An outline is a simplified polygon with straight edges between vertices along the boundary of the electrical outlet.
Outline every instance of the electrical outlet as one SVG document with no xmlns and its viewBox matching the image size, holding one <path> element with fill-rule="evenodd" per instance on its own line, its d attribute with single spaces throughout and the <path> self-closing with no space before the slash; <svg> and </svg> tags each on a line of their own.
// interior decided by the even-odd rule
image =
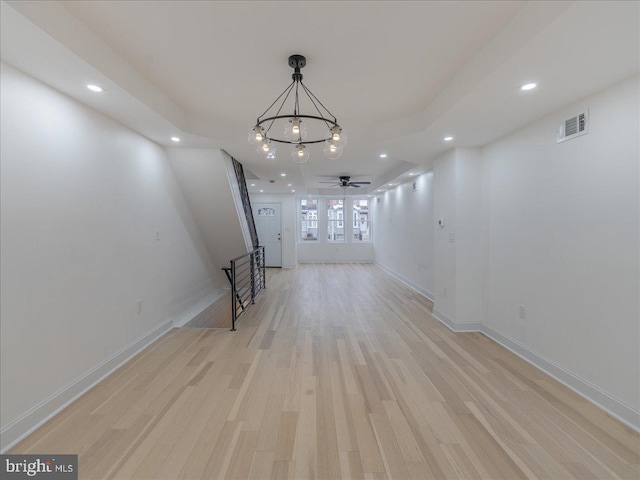
<svg viewBox="0 0 640 480">
<path fill-rule="evenodd" d="M 142 312 L 143 301 L 141 299 L 136 302 L 137 306 L 137 314 L 141 314 Z"/>
<path fill-rule="evenodd" d="M 520 319 L 526 319 L 526 310 L 524 306 L 523 305 L 519 305 L 518 311 Z"/>
</svg>

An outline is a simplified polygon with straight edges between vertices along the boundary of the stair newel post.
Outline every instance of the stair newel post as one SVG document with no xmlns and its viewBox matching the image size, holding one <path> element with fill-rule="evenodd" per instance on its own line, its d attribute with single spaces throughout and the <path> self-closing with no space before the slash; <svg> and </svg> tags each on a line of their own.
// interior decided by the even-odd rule
<svg viewBox="0 0 640 480">
<path fill-rule="evenodd" d="M 235 324 L 237 315 L 236 298 L 237 293 L 236 290 L 236 274 L 235 261 L 231 260 L 231 294 L 232 316 L 232 326 L 231 331 L 236 331 Z"/>
<path fill-rule="evenodd" d="M 251 253 L 250 258 L 250 265 L 251 287 L 251 303 L 255 305 L 255 275 L 256 273 L 255 250 Z"/>
<path fill-rule="evenodd" d="M 261 274 L 262 286 L 265 290 L 266 288 L 266 281 L 265 260 L 265 248 L 264 246 L 260 247 L 260 251 L 259 254 L 261 258 L 261 268 L 262 272 Z"/>
</svg>

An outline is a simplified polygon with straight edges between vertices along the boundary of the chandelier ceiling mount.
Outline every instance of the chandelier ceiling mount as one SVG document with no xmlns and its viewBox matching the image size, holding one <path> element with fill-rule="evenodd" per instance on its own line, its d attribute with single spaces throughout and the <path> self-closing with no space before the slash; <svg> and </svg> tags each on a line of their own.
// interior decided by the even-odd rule
<svg viewBox="0 0 640 480">
<path fill-rule="evenodd" d="M 309 158 L 310 153 L 305 146 L 324 143 L 324 154 L 328 159 L 339 159 L 347 139 L 335 116 L 331 113 L 303 82 L 302 68 L 306 66 L 306 57 L 298 54 L 289 56 L 288 65 L 295 70 L 292 76 L 292 81 L 286 88 L 257 120 L 255 125 L 249 133 L 248 140 L 250 144 L 256 147 L 257 152 L 267 159 L 276 159 L 276 143 L 292 145 L 293 149 L 291 153 L 295 161 L 299 163 L 305 163 Z M 305 114 L 301 112 L 300 103 L 304 99 L 312 114 Z"/>
</svg>

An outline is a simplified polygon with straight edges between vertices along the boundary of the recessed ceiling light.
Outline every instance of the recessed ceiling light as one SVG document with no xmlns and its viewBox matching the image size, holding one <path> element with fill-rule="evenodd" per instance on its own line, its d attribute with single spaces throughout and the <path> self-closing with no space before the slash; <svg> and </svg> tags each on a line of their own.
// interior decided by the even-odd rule
<svg viewBox="0 0 640 480">
<path fill-rule="evenodd" d="M 104 88 L 98 85 L 92 84 L 87 84 L 87 88 L 91 91 L 97 93 L 99 93 L 104 92 Z"/>
<path fill-rule="evenodd" d="M 255 184 L 251 184 L 252 188 L 253 187 L 257 186 Z"/>
<path fill-rule="evenodd" d="M 409 173 L 409 176 L 414 176 L 414 173 Z"/>
<path fill-rule="evenodd" d="M 293 185 L 289 183 L 288 186 L 291 187 Z"/>
<path fill-rule="evenodd" d="M 379 155 L 381 159 L 382 158 L 387 158 L 387 154 L 385 153 Z"/>
<path fill-rule="evenodd" d="M 378 189 L 378 192 L 382 192 L 382 189 Z"/>
<path fill-rule="evenodd" d="M 286 177 L 286 173 L 281 173 L 280 176 L 282 177 Z"/>
<path fill-rule="evenodd" d="M 537 84 L 535 83 L 528 83 L 521 86 L 520 89 L 524 91 L 535 89 L 537 86 Z"/>
<path fill-rule="evenodd" d="M 446 136 L 448 137 L 444 137 L 444 141 L 452 141 L 453 139 L 453 137 L 451 136 Z"/>
<path fill-rule="evenodd" d="M 260 193 L 263 193 L 264 191 L 265 190 L 260 190 Z"/>
<path fill-rule="evenodd" d="M 392 186 L 394 185 L 391 183 L 387 185 Z"/>
<path fill-rule="evenodd" d="M 175 137 L 171 137 L 171 139 L 172 141 L 177 143 L 181 141 L 182 140 L 178 137 L 174 136 Z"/>
<path fill-rule="evenodd" d="M 292 189 L 291 192 L 294 193 L 295 193 L 295 189 Z"/>
</svg>

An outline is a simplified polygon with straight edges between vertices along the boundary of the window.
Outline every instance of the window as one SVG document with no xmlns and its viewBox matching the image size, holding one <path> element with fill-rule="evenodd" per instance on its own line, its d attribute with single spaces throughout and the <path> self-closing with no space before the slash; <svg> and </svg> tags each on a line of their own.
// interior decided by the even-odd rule
<svg viewBox="0 0 640 480">
<path fill-rule="evenodd" d="M 331 242 L 345 242 L 344 207 L 344 201 L 341 199 L 327 199 L 327 228 L 328 240 Z"/>
<path fill-rule="evenodd" d="M 353 242 L 371 242 L 370 229 L 369 204 L 369 199 L 353 199 Z"/>
<path fill-rule="evenodd" d="M 301 241 L 318 241 L 318 199 L 300 199 L 301 215 Z"/>
<path fill-rule="evenodd" d="M 344 199 L 324 197 L 320 198 L 301 198 L 297 199 L 300 218 L 299 242 L 315 243 L 319 244 L 328 243 L 372 243 L 371 226 L 371 219 L 369 211 L 372 199 L 366 197 L 362 198 L 348 198 Z M 325 233 L 326 237 L 319 231 L 320 227 Z"/>
</svg>

